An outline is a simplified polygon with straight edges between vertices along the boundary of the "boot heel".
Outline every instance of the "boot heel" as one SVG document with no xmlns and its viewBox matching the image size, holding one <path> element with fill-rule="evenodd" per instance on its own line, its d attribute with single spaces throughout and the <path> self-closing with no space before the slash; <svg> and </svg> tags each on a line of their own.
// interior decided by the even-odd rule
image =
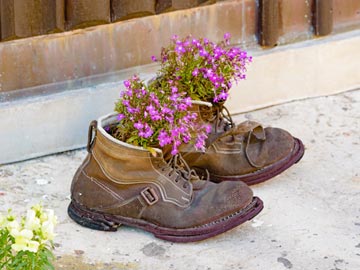
<svg viewBox="0 0 360 270">
<path fill-rule="evenodd" d="M 77 223 L 82 226 L 93 229 L 103 231 L 117 231 L 118 227 L 119 227 L 123 224 L 109 220 L 103 215 L 99 213 L 88 210 L 83 207 L 72 201 L 69 206 L 68 209 L 68 214 L 70 217 L 72 219 Z"/>
</svg>

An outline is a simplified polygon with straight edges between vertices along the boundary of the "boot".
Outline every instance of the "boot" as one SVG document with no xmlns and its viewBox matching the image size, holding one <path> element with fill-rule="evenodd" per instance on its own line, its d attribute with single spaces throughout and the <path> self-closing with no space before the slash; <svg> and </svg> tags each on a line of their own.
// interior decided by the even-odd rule
<svg viewBox="0 0 360 270">
<path fill-rule="evenodd" d="M 211 123 L 212 131 L 208 138 L 205 153 L 196 151 L 188 145 L 183 145 L 180 150 L 183 157 L 190 167 L 195 170 L 200 175 L 204 175 L 209 171 L 211 181 L 219 182 L 226 181 L 242 181 L 249 185 L 251 185 L 263 182 L 279 174 L 300 160 L 304 153 L 304 146 L 300 139 L 295 138 L 286 131 L 278 128 L 264 128 L 261 124 L 251 121 L 247 121 L 235 126 L 227 109 L 220 103 L 213 103 L 211 107 L 202 105 L 193 105 L 193 109 L 197 112 L 203 122 Z"/>
<path fill-rule="evenodd" d="M 202 240 L 222 233 L 256 216 L 263 208 L 262 200 L 253 196 L 252 192 L 243 182 L 225 182 L 217 184 L 210 181 L 200 180 L 194 171 L 189 168 L 181 156 L 175 156 L 166 163 L 161 149 L 155 149 L 155 155 L 143 148 L 131 145 L 118 140 L 109 135 L 103 128 L 116 122 L 116 113 L 92 122 L 89 129 L 88 154 L 85 160 L 75 174 L 71 187 L 71 202 L 68 209 L 69 216 L 79 224 L 94 229 L 109 231 L 116 231 L 121 224 L 139 228 L 154 234 L 158 238 L 175 242 L 188 242 Z"/>
</svg>

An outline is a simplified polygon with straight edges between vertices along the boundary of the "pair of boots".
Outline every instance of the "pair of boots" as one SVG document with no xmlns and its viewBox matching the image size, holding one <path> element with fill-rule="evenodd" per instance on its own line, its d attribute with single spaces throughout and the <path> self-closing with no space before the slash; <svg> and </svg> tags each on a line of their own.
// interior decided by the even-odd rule
<svg viewBox="0 0 360 270">
<path fill-rule="evenodd" d="M 275 128 L 263 128 L 260 124 L 248 121 L 235 126 L 222 104 L 218 104 L 212 107 L 197 106 L 198 113 L 202 120 L 212 124 L 212 132 L 208 139 L 205 153 L 194 151 L 193 147 L 185 145 L 180 148 L 181 155 L 170 157 L 166 149 L 156 149 L 155 154 L 143 148 L 125 143 L 114 138 L 103 129 L 116 123 L 116 114 L 107 115 L 90 124 L 86 159 L 75 174 L 71 187 L 72 200 L 68 209 L 69 216 L 79 224 L 94 229 L 109 231 L 116 231 L 122 224 L 139 228 L 152 233 L 158 238 L 175 242 L 189 242 L 202 240 L 217 235 L 233 228 L 256 216 L 263 209 L 263 203 L 258 197 L 254 197 L 249 185 L 262 182 L 280 173 L 301 159 L 304 152 L 304 147 L 300 140 L 292 137 L 288 132 Z"/>
</svg>

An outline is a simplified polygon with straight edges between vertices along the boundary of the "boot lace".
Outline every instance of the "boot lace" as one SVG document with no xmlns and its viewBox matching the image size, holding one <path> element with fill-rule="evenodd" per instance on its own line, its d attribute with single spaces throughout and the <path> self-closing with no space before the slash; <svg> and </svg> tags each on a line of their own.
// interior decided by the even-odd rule
<svg viewBox="0 0 360 270">
<path fill-rule="evenodd" d="M 200 189 L 204 188 L 207 183 L 209 180 L 209 173 L 206 169 L 207 176 L 206 179 L 200 178 L 197 174 L 195 170 L 190 168 L 189 166 L 180 154 L 175 155 L 171 157 L 171 158 L 167 163 L 167 164 L 171 169 L 168 174 L 169 177 L 173 176 L 174 172 L 177 175 L 174 181 L 177 183 L 181 180 L 179 179 L 184 179 L 185 181 L 183 184 L 183 189 L 187 188 L 192 181 L 200 180 L 204 180 L 204 184 L 200 187 Z"/>
<path fill-rule="evenodd" d="M 210 108 L 203 106 L 201 114 L 202 114 L 202 118 L 206 121 L 215 123 L 214 128 L 215 126 L 215 133 L 226 131 L 227 131 L 235 127 L 235 124 L 228 109 L 221 103 L 216 103 L 218 104 L 215 104 Z"/>
</svg>

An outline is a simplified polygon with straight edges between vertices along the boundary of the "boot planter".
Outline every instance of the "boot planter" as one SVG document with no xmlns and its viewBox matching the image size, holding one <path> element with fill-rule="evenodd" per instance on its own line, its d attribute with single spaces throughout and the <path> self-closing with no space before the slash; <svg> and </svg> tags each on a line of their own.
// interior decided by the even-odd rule
<svg viewBox="0 0 360 270">
<path fill-rule="evenodd" d="M 232 85 L 246 78 L 246 71 L 253 58 L 240 48 L 230 46 L 230 33 L 225 33 L 223 41 L 216 43 L 212 42 L 205 38 L 198 39 L 191 36 L 183 38 L 174 35 L 169 45 L 161 50 L 161 68 L 152 84 L 159 88 L 171 82 L 177 86 L 180 92 L 184 91 L 188 97 L 194 100 L 208 101 L 212 102 L 212 107 L 198 106 L 197 113 L 202 117 L 202 123 L 209 123 L 212 127 L 211 132 L 206 141 L 206 151 L 196 151 L 184 143 L 180 150 L 184 158 L 191 168 L 195 169 L 200 175 L 205 175 L 209 171 L 211 180 L 216 182 L 229 181 L 243 181 L 250 185 L 266 181 L 285 170 L 300 160 L 304 153 L 304 147 L 301 141 L 284 130 L 276 128 L 264 128 L 259 123 L 248 121 L 235 126 L 228 111 L 223 105 L 229 96 Z"/>
<path fill-rule="evenodd" d="M 88 154 L 86 158 L 75 174 L 71 188 L 71 202 L 68 209 L 69 216 L 80 225 L 94 229 L 106 231 L 116 231 L 122 224 L 142 229 L 151 233 L 158 238 L 175 242 L 189 242 L 202 240 L 220 234 L 233 228 L 256 216 L 263 209 L 263 202 L 258 198 L 253 196 L 252 191 L 243 182 L 224 182 L 217 184 L 209 181 L 201 180 L 178 154 L 165 163 L 161 149 L 155 149 L 155 154 L 144 148 L 125 143 L 116 139 L 107 133 L 103 128 L 117 122 L 117 114 L 111 114 L 92 122 L 89 129 Z"/>
<path fill-rule="evenodd" d="M 270 179 L 284 171 L 301 159 L 304 153 L 304 146 L 301 140 L 292 136 L 286 131 L 282 129 L 269 127 L 265 128 L 259 123 L 251 121 L 244 122 L 236 126 L 233 121 L 227 109 L 220 103 L 213 103 L 212 106 L 198 105 L 194 104 L 194 109 L 199 114 L 202 121 L 211 124 L 212 130 L 206 142 L 207 145 L 205 153 L 198 152 L 185 145 L 180 150 L 181 154 L 191 168 L 195 169 L 199 175 L 204 175 L 209 171 L 211 180 L 216 182 L 227 181 L 242 181 L 249 185 L 260 183 Z"/>
</svg>

